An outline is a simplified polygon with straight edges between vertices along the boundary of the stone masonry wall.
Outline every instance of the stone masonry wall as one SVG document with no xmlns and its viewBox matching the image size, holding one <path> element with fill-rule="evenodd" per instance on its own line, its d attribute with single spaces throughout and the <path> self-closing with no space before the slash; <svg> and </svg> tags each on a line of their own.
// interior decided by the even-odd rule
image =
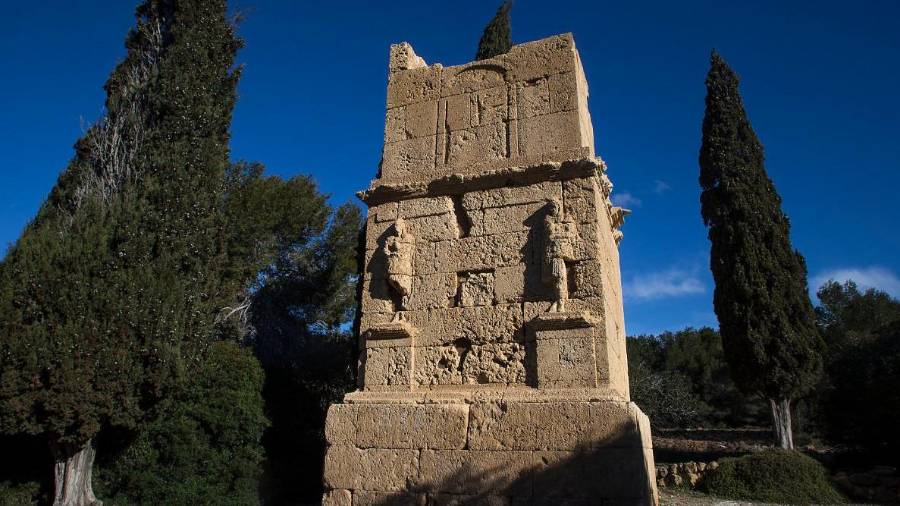
<svg viewBox="0 0 900 506">
<path fill-rule="evenodd" d="M 366 224 L 366 266 L 363 278 L 361 336 L 374 325 L 392 321 L 399 307 L 386 278 L 384 243 L 398 217 L 405 220 L 415 240 L 413 287 L 403 317 L 419 332 L 413 340 L 363 341 L 364 390 L 404 390 L 452 385 L 523 385 L 528 384 L 525 322 L 548 309 L 551 296 L 540 277 L 543 246 L 539 228 L 551 199 L 564 203 L 564 213 L 575 220 L 578 233 L 574 259 L 570 265 L 570 306 L 576 310 L 587 310 L 604 323 L 604 331 L 597 334 L 596 352 L 607 367 L 598 371 L 602 381 L 628 399 L 617 247 L 609 232 L 608 199 L 597 176 L 469 192 L 457 195 L 412 199 L 372 206 Z"/>
<path fill-rule="evenodd" d="M 323 474 L 326 506 L 463 505 L 525 506 L 550 504 L 655 506 L 658 502 L 649 421 L 629 399 L 618 247 L 625 211 L 610 204 L 611 185 L 603 161 L 594 156 L 587 85 L 571 34 L 565 34 L 513 47 L 506 55 L 458 66 L 427 65 L 406 43 L 391 47 L 384 150 L 378 176 L 360 197 L 369 207 L 366 226 L 359 343 L 359 388 L 329 408 L 326 425 L 327 450 Z"/>
<path fill-rule="evenodd" d="M 329 410 L 326 438 L 332 446 L 326 461 L 325 484 L 330 490 L 322 503 L 327 506 L 485 504 L 493 506 L 560 503 L 577 505 L 608 504 L 649 504 L 648 461 L 652 464 L 649 421 L 633 404 L 621 402 L 587 402 L 574 399 L 566 401 L 536 402 L 497 401 L 473 404 L 336 404 Z"/>
<path fill-rule="evenodd" d="M 384 182 L 426 180 L 445 175 L 478 173 L 498 168 L 530 165 L 544 161 L 559 161 L 593 156 L 593 133 L 587 105 L 588 88 L 571 33 L 513 47 L 509 53 L 493 58 L 458 66 L 426 65 L 407 44 L 393 46 L 388 90 L 381 178 Z"/>
</svg>

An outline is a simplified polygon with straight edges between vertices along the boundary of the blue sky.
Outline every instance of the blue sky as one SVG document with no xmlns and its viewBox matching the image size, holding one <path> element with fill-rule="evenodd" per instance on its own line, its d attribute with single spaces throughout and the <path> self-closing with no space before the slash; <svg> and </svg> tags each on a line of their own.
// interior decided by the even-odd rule
<svg viewBox="0 0 900 506">
<path fill-rule="evenodd" d="M 699 215 L 698 154 L 709 50 L 715 46 L 742 77 L 742 92 L 754 126 L 766 149 L 768 171 L 782 196 L 793 225 L 793 243 L 806 256 L 812 284 L 850 277 L 900 296 L 900 205 L 900 32 L 896 28 L 900 3 L 894 0 L 829 1 L 785 1 L 727 2 L 702 0 L 607 2 L 567 0 L 517 0 L 512 13 L 513 40 L 523 42 L 562 32 L 573 31 L 587 75 L 598 154 L 608 162 L 618 201 L 635 210 L 625 226 L 621 252 L 627 329 L 632 334 L 715 324 L 706 234 Z M 421 0 L 363 1 L 240 0 L 232 4 L 248 15 L 240 31 L 248 45 L 239 56 L 245 66 L 233 128 L 233 157 L 262 161 L 275 174 L 312 173 L 337 204 L 348 200 L 374 176 L 381 149 L 389 43 L 407 40 L 430 63 L 458 64 L 471 60 L 482 28 L 497 7 L 494 0 L 425 1 Z M 35 211 L 72 154 L 71 146 L 87 123 L 99 117 L 105 78 L 124 51 L 122 45 L 137 0 L 38 1 L 6 5 L 0 23 L 0 52 L 3 69 L 0 90 L 0 244 L 12 243 Z"/>
</svg>

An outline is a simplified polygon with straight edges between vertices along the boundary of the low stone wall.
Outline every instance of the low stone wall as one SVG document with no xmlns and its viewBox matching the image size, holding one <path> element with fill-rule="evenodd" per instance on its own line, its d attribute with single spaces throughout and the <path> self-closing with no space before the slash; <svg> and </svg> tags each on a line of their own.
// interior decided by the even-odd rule
<svg viewBox="0 0 900 506">
<path fill-rule="evenodd" d="M 900 503 L 900 475 L 896 467 L 884 466 L 876 466 L 870 470 L 862 472 L 852 472 L 840 471 L 833 476 L 834 481 L 842 492 L 856 499 L 893 504 Z"/>
<path fill-rule="evenodd" d="M 714 461 L 710 463 L 689 461 L 688 462 L 658 465 L 656 469 L 657 486 L 661 488 L 670 487 L 687 487 L 692 489 L 696 487 L 706 473 L 718 468 L 718 463 Z"/>
</svg>

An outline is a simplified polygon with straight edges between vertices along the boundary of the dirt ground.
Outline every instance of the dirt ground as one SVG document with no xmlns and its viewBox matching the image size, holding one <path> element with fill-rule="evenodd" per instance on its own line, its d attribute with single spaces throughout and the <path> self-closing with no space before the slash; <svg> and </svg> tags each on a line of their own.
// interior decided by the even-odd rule
<svg viewBox="0 0 900 506">
<path fill-rule="evenodd" d="M 702 493 L 679 489 L 673 489 L 661 488 L 659 490 L 660 506 L 779 506 L 768 503 L 746 502 L 725 500 L 712 497 Z M 861 504 L 848 504 L 842 506 L 865 506 Z"/>
</svg>

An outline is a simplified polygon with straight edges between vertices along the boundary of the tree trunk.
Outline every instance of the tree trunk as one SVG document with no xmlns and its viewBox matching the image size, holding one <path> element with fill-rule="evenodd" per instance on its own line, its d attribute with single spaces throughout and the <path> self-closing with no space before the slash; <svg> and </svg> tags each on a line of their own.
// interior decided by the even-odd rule
<svg viewBox="0 0 900 506">
<path fill-rule="evenodd" d="M 54 455 L 55 490 L 53 506 L 101 506 L 102 502 L 97 500 L 92 489 L 92 468 L 96 452 L 91 439 L 84 446 L 80 447 L 65 445 L 50 445 Z"/>
<path fill-rule="evenodd" d="M 783 449 L 793 449 L 792 428 L 790 406 L 790 399 L 785 398 L 779 400 L 769 399 L 772 411 L 774 432 L 777 446 Z"/>
</svg>

